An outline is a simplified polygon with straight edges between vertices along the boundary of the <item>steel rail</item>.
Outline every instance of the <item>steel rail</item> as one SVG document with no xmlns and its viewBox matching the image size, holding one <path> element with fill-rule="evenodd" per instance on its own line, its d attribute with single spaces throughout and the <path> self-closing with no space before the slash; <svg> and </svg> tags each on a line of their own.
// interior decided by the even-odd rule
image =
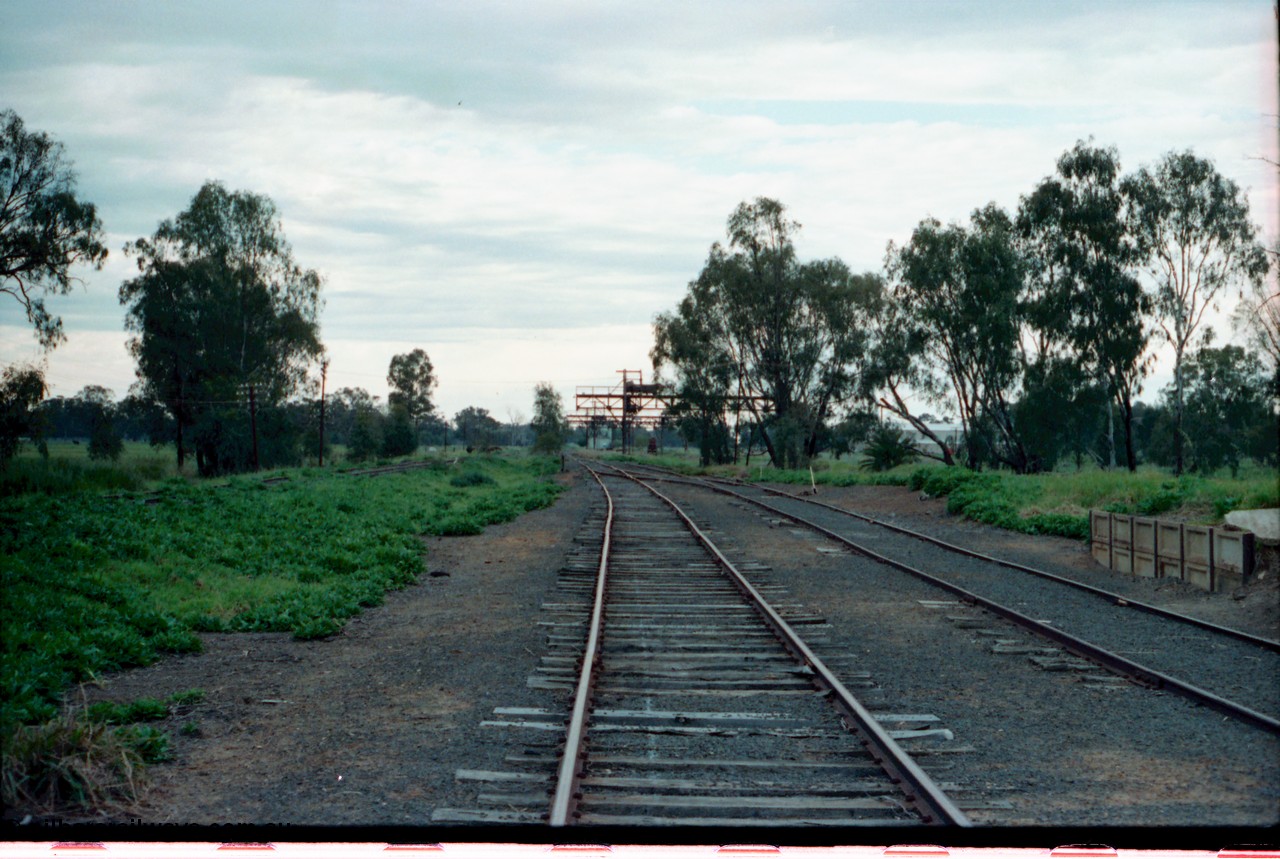
<svg viewBox="0 0 1280 859">
<path fill-rule="evenodd" d="M 873 761 L 885 770 L 894 784 L 906 787 L 906 800 L 921 816 L 926 823 L 964 827 L 972 825 L 966 816 L 895 740 L 882 728 L 871 714 L 735 566 L 676 503 L 652 486 L 618 468 L 605 464 L 622 476 L 645 488 L 671 508 L 687 528 L 714 557 L 733 583 L 762 615 L 786 649 L 806 664 L 831 692 L 834 702 L 852 722 L 852 726 L 869 749 Z M 594 470 L 584 463 L 584 467 L 599 479 Z"/>
<path fill-rule="evenodd" d="M 1096 663 L 1120 675 L 1158 689 L 1166 689 L 1272 733 L 1280 734 L 1280 720 L 1154 669 L 1036 620 L 992 600 L 906 564 L 884 556 L 823 526 L 759 500 L 723 488 L 715 490 L 754 504 L 822 534 L 872 559 L 917 577 L 959 597 L 964 601 L 982 607 L 1020 626 L 1058 643 L 1073 654 Z"/>
<path fill-rule="evenodd" d="M 1057 574 L 972 550 L 917 531 L 834 505 L 767 486 L 710 478 L 696 478 L 648 466 L 642 464 L 641 468 L 663 472 L 695 485 L 700 485 L 756 503 L 756 499 L 747 498 L 717 485 L 756 486 L 763 492 L 822 508 L 926 542 L 966 556 L 992 563 L 1050 580 L 1096 595 L 1122 607 L 1133 608 L 1229 637 L 1272 651 L 1280 652 L 1280 640 L 1271 639 L 1208 621 L 1135 599 Z"/>
<path fill-rule="evenodd" d="M 594 596 L 594 602 L 586 647 L 584 651 L 574 698 L 574 706 L 569 720 L 564 750 L 557 775 L 556 789 L 548 817 L 549 825 L 556 827 L 568 825 L 573 817 L 580 794 L 578 790 L 578 780 L 581 774 L 581 760 L 586 741 L 586 725 L 593 693 L 596 670 L 599 659 L 599 647 L 602 625 L 614 512 L 614 503 L 611 495 L 598 475 L 591 472 L 604 493 L 607 505 L 602 547 Z"/>
</svg>

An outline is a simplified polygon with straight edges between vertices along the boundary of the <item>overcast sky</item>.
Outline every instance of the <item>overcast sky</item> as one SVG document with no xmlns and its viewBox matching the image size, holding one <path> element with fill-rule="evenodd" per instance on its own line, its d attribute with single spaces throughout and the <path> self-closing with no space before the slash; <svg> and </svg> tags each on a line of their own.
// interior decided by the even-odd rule
<svg viewBox="0 0 1280 859">
<path fill-rule="evenodd" d="M 48 357 L 51 394 L 70 396 L 89 383 L 124 394 L 134 379 L 116 290 L 135 268 L 120 248 L 183 210 L 208 178 L 273 198 L 298 262 L 325 276 L 322 335 L 331 356 L 330 390 L 355 385 L 385 397 L 387 365 L 393 354 L 424 347 L 438 370 L 437 404 L 448 417 L 469 404 L 488 408 L 499 420 L 530 413 L 535 382 L 553 381 L 571 409 L 575 385 L 611 385 L 622 368 L 649 371 L 653 316 L 677 303 L 739 201 L 775 196 L 804 227 L 797 244 L 802 259 L 838 256 L 856 270 L 881 270 L 887 241 L 903 242 L 923 217 L 960 221 L 989 200 L 1011 209 L 1078 139 L 1117 146 L 1126 171 L 1154 162 L 1169 150 L 1191 148 L 1248 191 L 1255 219 L 1269 237 L 1277 234 L 1276 172 L 1258 158 L 1277 158 L 1276 21 L 1272 0 L 1187 2 L 740 2 L 258 2 L 73 2 L 8 0 L 0 33 L 0 104 L 64 143 L 78 173 L 80 195 L 98 205 L 112 255 L 103 270 L 83 272 L 84 288 L 49 303 L 63 317 L 69 341 Z M 0 305 L 0 363 L 40 356 L 16 301 Z M 1158 374 L 1141 396 L 1152 401 L 1163 378 Z"/>
</svg>

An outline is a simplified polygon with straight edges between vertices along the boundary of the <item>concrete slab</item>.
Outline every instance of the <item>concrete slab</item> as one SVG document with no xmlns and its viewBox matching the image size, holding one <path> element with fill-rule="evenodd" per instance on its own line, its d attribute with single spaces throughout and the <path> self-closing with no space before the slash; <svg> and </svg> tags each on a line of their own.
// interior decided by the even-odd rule
<svg viewBox="0 0 1280 859">
<path fill-rule="evenodd" d="M 1230 511 L 1224 518 L 1227 524 L 1253 532 L 1258 540 L 1274 543 L 1280 543 L 1280 508 Z"/>
</svg>

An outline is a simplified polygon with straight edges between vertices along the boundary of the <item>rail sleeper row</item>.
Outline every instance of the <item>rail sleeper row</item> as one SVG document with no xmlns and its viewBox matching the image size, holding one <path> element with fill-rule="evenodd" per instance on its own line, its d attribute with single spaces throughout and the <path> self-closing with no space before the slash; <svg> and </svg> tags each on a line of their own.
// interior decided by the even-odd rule
<svg viewBox="0 0 1280 859">
<path fill-rule="evenodd" d="M 642 825 L 856 825 L 921 822 L 902 786 L 891 781 L 874 755 L 847 727 L 814 680 L 814 671 L 790 654 L 679 519 L 647 491 L 628 482 L 606 479 L 619 507 L 610 548 L 608 600 L 587 730 L 588 749 L 577 766 L 572 823 Z M 484 725 L 520 739 L 520 751 L 507 756 L 504 771 L 459 770 L 457 778 L 478 785 L 475 809 L 436 809 L 435 822 L 542 823 L 555 785 L 555 762 L 564 749 L 565 718 L 562 710 L 536 707 L 500 707 Z M 528 684 L 538 690 L 573 691 L 590 619 L 605 516 L 602 509 L 591 513 L 560 576 L 559 596 L 544 605 L 548 650 Z M 878 713 L 889 737 L 922 753 L 947 749 L 952 734 L 930 714 Z M 799 621 L 814 622 L 812 612 L 778 599 L 774 609 Z M 784 596 L 781 586 L 762 585 L 774 597 Z M 851 685 L 871 685 L 862 674 Z"/>
</svg>

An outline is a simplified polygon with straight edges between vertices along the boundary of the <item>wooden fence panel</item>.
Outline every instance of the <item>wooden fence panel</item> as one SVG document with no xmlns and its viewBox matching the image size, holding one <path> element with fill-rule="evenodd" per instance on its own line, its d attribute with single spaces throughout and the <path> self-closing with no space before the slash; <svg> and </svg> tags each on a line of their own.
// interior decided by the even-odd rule
<svg viewBox="0 0 1280 859">
<path fill-rule="evenodd" d="M 1181 579 L 1210 591 L 1238 586 L 1249 579 L 1255 566 L 1255 539 L 1253 533 L 1216 527 L 1190 525 L 1094 510 L 1090 512 L 1090 551 L 1097 562 L 1117 572 L 1147 577 Z"/>
</svg>

